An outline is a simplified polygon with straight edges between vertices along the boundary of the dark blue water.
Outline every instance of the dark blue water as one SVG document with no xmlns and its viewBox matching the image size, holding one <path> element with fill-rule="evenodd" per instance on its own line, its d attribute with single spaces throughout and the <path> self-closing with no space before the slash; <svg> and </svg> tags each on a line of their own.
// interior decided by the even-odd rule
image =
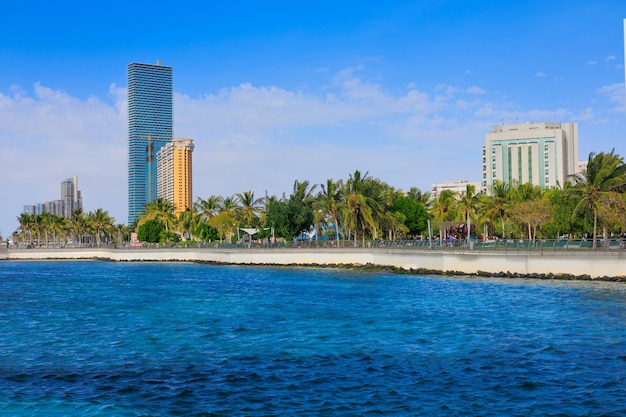
<svg viewBox="0 0 626 417">
<path fill-rule="evenodd" d="M 46 262 L 0 262 L 0 415 L 135 416 L 188 415 L 207 416 L 333 415 L 552 416 L 626 416 L 626 288 L 625 284 L 409 276 L 386 273 L 322 269 L 284 269 L 164 263 Z"/>
</svg>

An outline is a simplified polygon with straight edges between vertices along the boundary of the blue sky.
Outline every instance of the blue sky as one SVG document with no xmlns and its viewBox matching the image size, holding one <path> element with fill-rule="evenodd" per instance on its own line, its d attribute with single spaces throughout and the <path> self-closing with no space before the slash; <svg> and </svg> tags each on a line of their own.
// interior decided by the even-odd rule
<svg viewBox="0 0 626 417">
<path fill-rule="evenodd" d="M 327 178 L 344 179 L 358 169 L 406 191 L 413 185 L 427 191 L 433 184 L 452 179 L 480 180 L 480 151 L 485 135 L 494 124 L 533 121 L 578 122 L 580 156 L 613 149 L 626 157 L 624 94 L 624 25 L 626 5 L 623 1 L 556 1 L 517 2 L 403 1 L 316 2 L 301 6 L 298 2 L 207 1 L 177 6 L 171 2 L 50 2 L 28 1 L 3 4 L 0 49 L 0 228 L 5 236 L 14 230 L 23 205 L 59 198 L 61 180 L 77 175 L 87 211 L 104 208 L 121 223 L 127 219 L 126 65 L 131 62 L 162 62 L 174 68 L 175 136 L 194 138 L 194 196 L 229 195 L 253 189 L 256 196 L 290 194 L 295 179 L 323 183 Z"/>
</svg>

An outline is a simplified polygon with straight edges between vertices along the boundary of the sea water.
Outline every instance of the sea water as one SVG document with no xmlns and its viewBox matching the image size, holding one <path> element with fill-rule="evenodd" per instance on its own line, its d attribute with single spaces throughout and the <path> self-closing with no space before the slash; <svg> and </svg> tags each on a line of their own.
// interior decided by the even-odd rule
<svg viewBox="0 0 626 417">
<path fill-rule="evenodd" d="M 253 416 L 314 415 L 471 416 L 626 416 L 626 288 L 624 284 L 401 275 L 353 270 L 248 267 L 171 263 L 111 263 L 94 261 L 70 262 L 0 262 L 0 415 L 129 416 Z"/>
</svg>

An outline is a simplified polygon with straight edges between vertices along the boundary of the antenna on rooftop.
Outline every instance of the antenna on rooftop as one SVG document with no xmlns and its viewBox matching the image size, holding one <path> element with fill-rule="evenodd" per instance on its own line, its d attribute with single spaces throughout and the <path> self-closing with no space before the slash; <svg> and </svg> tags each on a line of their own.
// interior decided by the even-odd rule
<svg viewBox="0 0 626 417">
<path fill-rule="evenodd" d="M 161 66 L 162 64 L 162 62 L 159 58 L 156 63 L 156 65 Z"/>
</svg>

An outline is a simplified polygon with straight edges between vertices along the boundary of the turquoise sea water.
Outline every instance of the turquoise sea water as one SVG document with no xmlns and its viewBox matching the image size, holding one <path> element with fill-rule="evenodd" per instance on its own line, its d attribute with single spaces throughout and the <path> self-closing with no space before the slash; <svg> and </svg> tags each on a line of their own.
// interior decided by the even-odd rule
<svg viewBox="0 0 626 417">
<path fill-rule="evenodd" d="M 625 284 L 412 276 L 377 272 L 318 269 L 265 268 L 171 263 L 114 263 L 90 262 L 0 262 L 0 415 L 141 416 L 401 415 L 448 416 L 626 416 L 626 288 Z"/>
</svg>

